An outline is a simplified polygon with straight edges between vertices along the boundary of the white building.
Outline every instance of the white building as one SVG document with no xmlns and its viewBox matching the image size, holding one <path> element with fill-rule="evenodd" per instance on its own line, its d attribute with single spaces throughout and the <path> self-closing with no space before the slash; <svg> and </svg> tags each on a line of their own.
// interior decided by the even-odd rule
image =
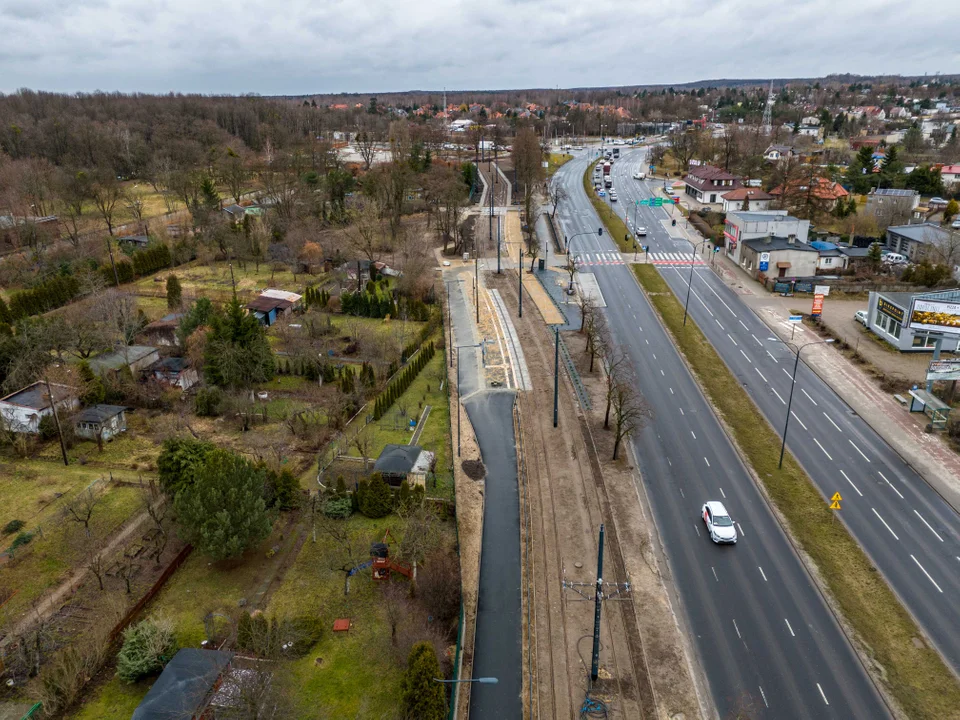
<svg viewBox="0 0 960 720">
<path fill-rule="evenodd" d="M 791 246 L 795 240 L 803 244 L 807 243 L 810 221 L 789 216 L 786 210 L 768 210 L 763 212 L 744 211 L 730 212 L 726 215 L 724 231 L 726 252 L 737 264 L 741 264 L 741 246 L 744 241 L 761 238 L 785 238 Z"/>
<path fill-rule="evenodd" d="M 38 434 L 41 417 L 52 416 L 53 410 L 52 393 L 58 412 L 69 412 L 80 406 L 75 389 L 69 386 L 51 383 L 49 394 L 45 383 L 39 381 L 1 399 L 0 400 L 0 419 L 11 432 Z"/>
<path fill-rule="evenodd" d="M 127 427 L 125 414 L 126 408 L 122 406 L 99 404 L 87 408 L 76 418 L 75 431 L 78 436 L 93 441 L 108 441 L 120 433 L 125 431 Z"/>
<path fill-rule="evenodd" d="M 464 132 L 470 127 L 475 124 L 473 120 L 469 119 L 460 119 L 453 121 L 450 125 L 450 132 Z"/>
</svg>

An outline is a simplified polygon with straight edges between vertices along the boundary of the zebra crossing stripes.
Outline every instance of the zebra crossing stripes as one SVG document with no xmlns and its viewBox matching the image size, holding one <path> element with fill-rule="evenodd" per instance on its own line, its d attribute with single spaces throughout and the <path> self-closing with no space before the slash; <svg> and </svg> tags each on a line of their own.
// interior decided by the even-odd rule
<svg viewBox="0 0 960 720">
<path fill-rule="evenodd" d="M 586 253 L 577 255 L 577 261 L 579 265 L 591 266 L 604 265 L 620 265 L 625 264 L 619 254 L 614 252 L 595 252 L 593 253 Z"/>
<path fill-rule="evenodd" d="M 691 253 L 652 252 L 648 256 L 648 261 L 653 264 L 660 265 L 685 265 L 689 266 L 691 262 L 695 265 L 705 265 L 705 262 Z"/>
</svg>

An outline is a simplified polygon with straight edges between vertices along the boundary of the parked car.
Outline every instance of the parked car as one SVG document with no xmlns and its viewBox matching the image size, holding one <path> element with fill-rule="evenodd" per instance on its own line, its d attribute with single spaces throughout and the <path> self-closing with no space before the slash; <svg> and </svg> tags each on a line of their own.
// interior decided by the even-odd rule
<svg viewBox="0 0 960 720">
<path fill-rule="evenodd" d="M 856 321 L 861 323 L 864 327 L 868 327 L 868 313 L 863 310 L 859 310 L 855 312 L 854 318 Z"/>
<path fill-rule="evenodd" d="M 718 501 L 709 501 L 702 506 L 701 514 L 711 540 L 716 544 L 725 543 L 735 544 L 737 540 L 737 531 L 734 522 L 722 503 Z"/>
<path fill-rule="evenodd" d="M 897 253 L 890 252 L 883 256 L 882 261 L 883 263 L 891 265 L 898 265 L 905 264 L 909 261 L 904 255 Z"/>
</svg>

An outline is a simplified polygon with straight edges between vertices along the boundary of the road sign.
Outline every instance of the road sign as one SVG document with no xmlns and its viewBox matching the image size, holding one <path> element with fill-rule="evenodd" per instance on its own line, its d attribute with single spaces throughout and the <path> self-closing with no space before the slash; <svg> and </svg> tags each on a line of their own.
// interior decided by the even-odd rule
<svg viewBox="0 0 960 720">
<path fill-rule="evenodd" d="M 639 200 L 635 200 L 635 206 L 639 206 L 640 205 L 640 201 Z"/>
<path fill-rule="evenodd" d="M 663 203 L 663 198 L 659 197 L 658 197 L 651 200 L 651 205 L 655 207 L 662 207 Z"/>
<path fill-rule="evenodd" d="M 829 509 L 834 510 L 840 510 L 841 508 L 840 504 L 838 501 L 834 501 L 830 504 Z"/>
<path fill-rule="evenodd" d="M 790 323 L 798 323 L 798 324 L 802 322 L 802 315 L 790 315 L 788 319 Z"/>
<path fill-rule="evenodd" d="M 842 501 L 842 497 L 839 492 L 835 492 L 833 496 L 831 497 L 831 501 L 835 502 L 839 502 Z"/>
<path fill-rule="evenodd" d="M 656 168 L 656 166 L 654 165 L 649 165 L 649 168 L 650 172 L 655 172 Z"/>
<path fill-rule="evenodd" d="M 761 252 L 759 259 L 759 269 L 761 272 L 765 272 L 769 269 L 770 253 L 768 252 Z"/>
<path fill-rule="evenodd" d="M 841 510 L 840 502 L 843 500 L 839 492 L 835 492 L 831 499 L 831 503 L 828 509 L 835 510 Z"/>
<path fill-rule="evenodd" d="M 820 316 L 822 313 L 823 300 L 824 296 L 821 294 L 815 294 L 814 296 L 811 314 L 815 316 Z"/>
<path fill-rule="evenodd" d="M 650 199 L 644 199 L 639 201 L 639 205 L 644 206 L 650 206 L 651 202 Z"/>
</svg>

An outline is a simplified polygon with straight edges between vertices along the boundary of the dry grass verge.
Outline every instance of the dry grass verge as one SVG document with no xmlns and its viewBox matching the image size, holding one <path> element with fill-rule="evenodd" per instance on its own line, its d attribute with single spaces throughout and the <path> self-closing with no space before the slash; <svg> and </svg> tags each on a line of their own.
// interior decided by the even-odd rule
<svg viewBox="0 0 960 720">
<path fill-rule="evenodd" d="M 777 455 L 768 451 L 781 441 L 694 322 L 682 325 L 683 307 L 653 266 L 636 265 L 632 268 L 664 323 L 763 484 L 800 547 L 814 563 L 849 627 L 855 632 L 882 683 L 911 719 L 960 718 L 960 685 L 935 649 L 915 640 L 922 637 L 920 629 L 843 524 L 834 520 L 825 500 L 793 456 L 787 453 L 782 470 L 777 468 Z"/>
</svg>

